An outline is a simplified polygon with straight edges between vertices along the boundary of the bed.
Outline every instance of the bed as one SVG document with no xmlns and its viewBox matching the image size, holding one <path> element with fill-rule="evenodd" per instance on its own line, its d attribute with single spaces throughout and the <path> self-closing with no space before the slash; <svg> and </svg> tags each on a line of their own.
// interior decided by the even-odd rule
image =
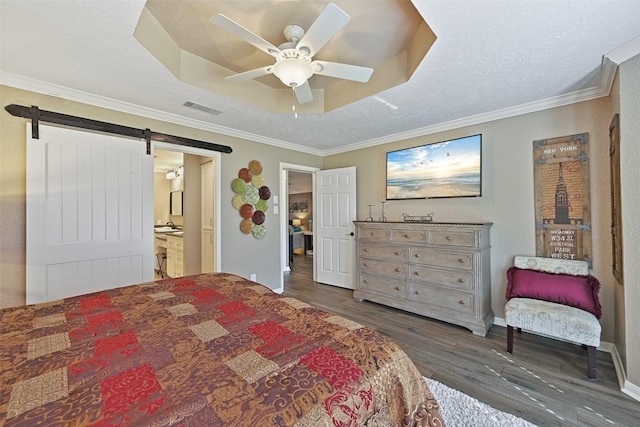
<svg viewBox="0 0 640 427">
<path fill-rule="evenodd" d="M 145 283 L 44 303 L 0 310 L 0 425 L 56 425 L 111 426 L 117 425 L 182 426 L 444 426 L 437 402 L 413 363 L 396 344 L 376 331 L 291 298 L 276 294 L 264 286 L 232 274 L 214 273 Z"/>
</svg>

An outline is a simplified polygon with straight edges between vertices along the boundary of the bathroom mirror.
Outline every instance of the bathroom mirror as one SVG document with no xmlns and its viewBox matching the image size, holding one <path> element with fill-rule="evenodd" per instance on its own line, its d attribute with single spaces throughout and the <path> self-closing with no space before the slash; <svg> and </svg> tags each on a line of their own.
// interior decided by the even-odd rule
<svg viewBox="0 0 640 427">
<path fill-rule="evenodd" d="M 183 191 L 172 191 L 170 194 L 170 215 L 179 216 L 183 215 Z"/>
</svg>

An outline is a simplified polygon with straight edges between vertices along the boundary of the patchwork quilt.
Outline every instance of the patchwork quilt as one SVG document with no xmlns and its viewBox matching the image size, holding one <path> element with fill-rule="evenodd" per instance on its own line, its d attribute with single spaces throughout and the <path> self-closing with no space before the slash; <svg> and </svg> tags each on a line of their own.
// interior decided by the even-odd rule
<svg viewBox="0 0 640 427">
<path fill-rule="evenodd" d="M 444 426 L 438 404 L 412 362 L 394 342 L 369 328 L 276 293 L 259 284 L 231 274 L 215 273 L 151 282 L 45 303 L 0 310 L 0 425 L 13 426 L 114 426 L 118 425 L 193 426 Z"/>
</svg>

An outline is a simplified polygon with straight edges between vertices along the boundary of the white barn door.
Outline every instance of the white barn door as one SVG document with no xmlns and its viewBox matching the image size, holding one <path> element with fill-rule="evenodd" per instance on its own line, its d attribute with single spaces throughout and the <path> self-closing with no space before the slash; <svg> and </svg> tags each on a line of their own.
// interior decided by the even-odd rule
<svg viewBox="0 0 640 427">
<path fill-rule="evenodd" d="M 346 167 L 332 170 L 323 170 L 316 172 L 315 200 L 318 205 L 314 210 L 318 218 L 314 219 L 314 231 L 316 235 L 314 246 L 314 254 L 316 258 L 316 278 L 318 282 L 350 289 L 354 289 L 354 252 L 355 244 L 354 231 L 355 227 L 353 223 L 356 219 L 356 167 Z"/>
<path fill-rule="evenodd" d="M 27 237 L 26 302 L 32 304 L 152 280 L 154 270 L 153 237 L 153 155 L 146 155 L 146 144 L 140 140 L 43 125 L 40 123 L 40 139 L 31 139 L 31 125 L 27 124 Z"/>
</svg>

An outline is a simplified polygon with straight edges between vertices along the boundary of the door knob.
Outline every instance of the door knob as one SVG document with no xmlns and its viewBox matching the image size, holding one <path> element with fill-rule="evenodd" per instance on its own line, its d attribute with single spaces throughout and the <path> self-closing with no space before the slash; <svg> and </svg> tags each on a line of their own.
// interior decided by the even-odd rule
<svg viewBox="0 0 640 427">
<path fill-rule="evenodd" d="M 356 234 L 353 232 L 349 232 L 351 233 L 346 234 L 346 236 L 353 236 Z"/>
</svg>

